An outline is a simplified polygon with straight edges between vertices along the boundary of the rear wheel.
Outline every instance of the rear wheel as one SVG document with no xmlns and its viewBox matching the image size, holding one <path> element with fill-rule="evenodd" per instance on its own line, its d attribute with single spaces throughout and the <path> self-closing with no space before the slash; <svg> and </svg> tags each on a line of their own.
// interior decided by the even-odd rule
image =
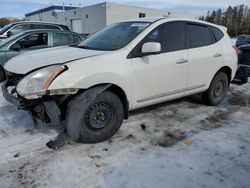
<svg viewBox="0 0 250 188">
<path fill-rule="evenodd" d="M 216 106 L 217 105 L 224 99 L 227 93 L 229 86 L 229 80 L 227 75 L 223 72 L 218 72 L 220 73 L 216 74 L 211 83 L 209 89 L 205 92 L 203 94 L 203 98 L 208 105 Z"/>
<path fill-rule="evenodd" d="M 124 116 L 124 110 L 123 105 L 121 101 L 118 96 L 113 93 L 108 91 L 104 91 L 104 92 L 92 98 L 88 96 L 84 93 L 74 99 L 69 103 L 68 108 L 66 122 L 67 132 L 71 139 L 77 142 L 88 143 L 96 143 L 104 141 L 108 139 L 114 135 L 119 129 L 122 123 Z"/>
<path fill-rule="evenodd" d="M 0 66 L 0 83 L 5 80 L 5 75 L 4 70 L 2 66 Z"/>
</svg>

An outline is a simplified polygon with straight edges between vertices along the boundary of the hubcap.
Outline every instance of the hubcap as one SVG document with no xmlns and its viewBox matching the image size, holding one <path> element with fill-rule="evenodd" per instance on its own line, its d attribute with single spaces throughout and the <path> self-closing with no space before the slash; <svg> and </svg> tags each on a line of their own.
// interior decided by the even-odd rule
<svg viewBox="0 0 250 188">
<path fill-rule="evenodd" d="M 224 85 L 222 81 L 221 81 L 217 83 L 214 90 L 214 96 L 218 98 L 219 97 L 221 97 L 224 89 Z"/>
<path fill-rule="evenodd" d="M 85 118 L 85 122 L 88 127 L 92 129 L 101 129 L 106 127 L 112 118 L 113 116 L 113 112 L 109 105 L 103 102 L 101 103 L 97 103 L 91 106 L 87 112 Z"/>
</svg>

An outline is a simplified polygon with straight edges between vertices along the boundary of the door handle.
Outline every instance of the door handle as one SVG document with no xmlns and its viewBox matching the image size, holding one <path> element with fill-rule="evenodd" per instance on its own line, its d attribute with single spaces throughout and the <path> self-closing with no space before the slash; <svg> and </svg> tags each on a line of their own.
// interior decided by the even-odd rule
<svg viewBox="0 0 250 188">
<path fill-rule="evenodd" d="M 215 58 L 220 57 L 223 55 L 219 53 L 216 53 L 214 56 Z"/>
<path fill-rule="evenodd" d="M 177 61 L 176 64 L 183 64 L 188 62 L 188 60 L 186 59 L 181 59 Z"/>
</svg>

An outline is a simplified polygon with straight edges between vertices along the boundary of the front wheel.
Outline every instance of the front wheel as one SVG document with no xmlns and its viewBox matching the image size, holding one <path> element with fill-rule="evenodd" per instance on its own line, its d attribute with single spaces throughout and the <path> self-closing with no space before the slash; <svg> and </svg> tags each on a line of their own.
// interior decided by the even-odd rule
<svg viewBox="0 0 250 188">
<path fill-rule="evenodd" d="M 109 91 L 105 91 L 100 94 L 92 97 L 84 93 L 78 96 L 68 103 L 68 108 L 67 112 L 66 123 L 67 133 L 71 139 L 77 142 L 88 143 L 96 143 L 104 141 L 112 137 L 119 129 L 122 123 L 124 116 L 124 110 L 123 105 L 121 101 L 118 96 L 113 93 Z"/>
<path fill-rule="evenodd" d="M 205 92 L 203 94 L 203 99 L 205 100 L 206 104 L 214 106 L 218 105 L 225 97 L 227 93 L 229 86 L 229 81 L 228 77 L 225 73 L 221 72 L 217 73 L 219 74 L 216 74 L 211 83 L 209 89 Z"/>
</svg>

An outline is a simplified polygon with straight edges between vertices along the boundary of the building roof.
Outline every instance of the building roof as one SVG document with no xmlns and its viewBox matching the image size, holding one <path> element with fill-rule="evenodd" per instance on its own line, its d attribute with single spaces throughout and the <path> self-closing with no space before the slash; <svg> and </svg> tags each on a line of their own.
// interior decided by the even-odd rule
<svg viewBox="0 0 250 188">
<path fill-rule="evenodd" d="M 24 15 L 27 16 L 25 17 L 30 16 L 46 12 L 56 10 L 69 10 L 79 8 L 79 7 L 68 6 L 64 5 L 50 5 L 48 6 L 44 8 L 43 8 L 30 12 Z"/>
</svg>

